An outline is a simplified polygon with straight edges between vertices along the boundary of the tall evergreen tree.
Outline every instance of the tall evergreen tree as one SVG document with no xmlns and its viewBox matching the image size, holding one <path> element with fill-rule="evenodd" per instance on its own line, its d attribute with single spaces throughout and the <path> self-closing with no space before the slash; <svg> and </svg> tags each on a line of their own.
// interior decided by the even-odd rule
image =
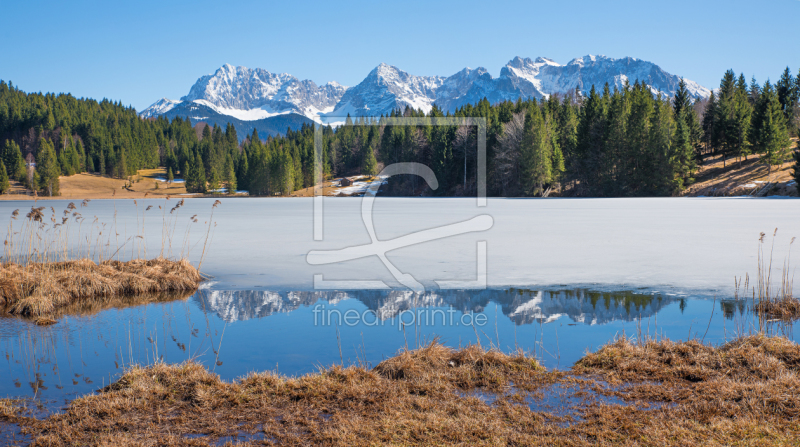
<svg viewBox="0 0 800 447">
<path fill-rule="evenodd" d="M 228 194 L 234 194 L 237 189 L 237 178 L 235 173 L 234 164 L 232 157 L 229 153 L 226 158 L 225 168 L 223 178 L 224 185 L 227 190 Z"/>
<path fill-rule="evenodd" d="M 366 147 L 361 170 L 363 175 L 374 176 L 378 174 L 377 169 L 377 161 L 374 154 L 374 149 L 372 145 Z"/>
<path fill-rule="evenodd" d="M 55 151 L 51 142 L 44 138 L 39 139 L 39 146 L 36 157 L 36 172 L 39 176 L 37 185 L 40 191 L 47 196 L 59 196 L 59 179 L 60 171 Z"/>
<path fill-rule="evenodd" d="M 770 176 L 772 166 L 782 164 L 788 156 L 790 141 L 788 132 L 786 126 L 786 119 L 781 106 L 777 93 L 772 90 L 768 83 L 765 86 L 761 96 L 761 106 L 762 114 L 759 127 L 757 131 L 757 144 L 758 150 L 762 153 L 761 161 L 768 165 L 768 171 Z"/>
<path fill-rule="evenodd" d="M 782 111 L 788 123 L 791 123 L 793 118 L 793 111 L 796 100 L 796 85 L 795 80 L 790 71 L 789 67 L 787 66 L 776 85 L 776 94 Z"/>
<path fill-rule="evenodd" d="M 693 157 L 698 160 L 701 159 L 703 129 L 699 121 L 699 119 L 693 107 L 693 101 L 689 93 L 684 78 L 680 79 L 678 90 L 673 100 L 673 107 L 676 120 L 682 118 L 688 138 L 688 144 L 691 149 Z"/>
<path fill-rule="evenodd" d="M 798 141 L 797 146 L 794 151 L 793 155 L 795 162 L 793 169 L 793 177 L 795 182 L 795 186 L 798 196 L 800 196 L 800 141 Z"/>
<path fill-rule="evenodd" d="M 208 183 L 208 191 L 214 193 L 218 193 L 220 188 L 220 177 L 215 167 L 212 167 L 210 173 Z"/>
<path fill-rule="evenodd" d="M 0 161 L 0 194 L 6 194 L 10 189 L 10 184 L 9 177 L 7 173 L 5 165 Z"/>
<path fill-rule="evenodd" d="M 523 193 L 530 196 L 541 195 L 545 192 L 544 186 L 552 180 L 553 171 L 552 160 L 552 140 L 548 134 L 540 108 L 535 103 L 528 110 L 525 120 L 525 127 L 520 156 L 522 189 Z"/>
<path fill-rule="evenodd" d="M 718 106 L 715 93 L 716 92 L 712 91 L 708 100 L 703 116 L 702 125 L 703 135 L 703 139 L 705 146 L 705 150 L 714 152 L 718 143 L 717 139 L 719 135 L 715 128 L 716 126 L 716 120 L 719 115 Z"/>
<path fill-rule="evenodd" d="M 19 147 L 14 140 L 6 140 L 5 145 L 3 149 L 1 158 L 3 163 L 7 168 L 7 173 L 9 177 L 21 182 L 27 181 L 27 169 Z"/>
<path fill-rule="evenodd" d="M 691 109 L 684 108 L 675 119 L 676 125 L 675 138 L 671 160 L 673 166 L 674 176 L 674 181 L 673 192 L 677 193 L 693 183 L 693 175 L 696 170 L 696 155 L 691 143 L 691 139 L 688 126 L 686 122 L 686 115 L 690 113 Z"/>
</svg>

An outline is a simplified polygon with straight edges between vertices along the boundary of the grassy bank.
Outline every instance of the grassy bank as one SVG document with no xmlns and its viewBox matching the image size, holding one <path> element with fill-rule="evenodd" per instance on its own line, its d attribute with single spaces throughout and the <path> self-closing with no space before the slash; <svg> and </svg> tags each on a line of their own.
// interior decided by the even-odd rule
<svg viewBox="0 0 800 447">
<path fill-rule="evenodd" d="M 0 418 L 21 425 L 37 445 L 200 445 L 235 440 L 247 445 L 680 445 L 795 445 L 800 433 L 797 418 L 800 407 L 800 346 L 781 337 L 747 336 L 717 348 L 697 342 L 648 341 L 637 344 L 622 338 L 581 359 L 570 372 L 545 371 L 535 360 L 518 353 L 510 355 L 474 346 L 456 350 L 434 343 L 417 350 L 402 352 L 372 368 L 335 366 L 293 379 L 270 372 L 252 374 L 236 382 L 225 382 L 197 363 L 135 367 L 101 392 L 74 400 L 64 412 L 42 420 L 30 417 L 13 402 L 7 402 Z"/>
<path fill-rule="evenodd" d="M 139 206 L 136 200 L 131 202 L 136 208 L 135 234 L 121 238 L 116 223 L 116 207 L 113 224 L 83 218 L 80 211 L 89 205 L 90 200 L 85 200 L 78 206 L 70 202 L 60 214 L 52 207 L 32 207 L 23 217 L 18 209 L 12 213 L 5 239 L 2 260 L 0 264 L 0 312 L 36 318 L 38 323 L 45 324 L 54 322 L 50 317 L 67 308 L 82 308 L 105 307 L 113 297 L 116 302 L 140 302 L 194 292 L 204 278 L 198 269 L 211 237 L 213 226 L 213 211 L 221 202 L 215 201 L 206 227 L 202 229 L 204 236 L 200 264 L 196 267 L 189 261 L 191 225 L 198 222 L 197 215 L 185 218 L 186 226 L 178 224 L 183 199 L 172 205 L 168 195 L 162 205 Z M 161 222 L 161 247 L 156 256 L 148 259 L 145 232 L 145 221 L 150 213 Z M 172 258 L 173 249 L 180 253 Z M 179 227 L 183 234 L 175 234 Z"/>
<path fill-rule="evenodd" d="M 105 261 L 99 264 L 89 259 L 51 263 L 9 264 L 2 265 L 2 276 L 0 276 L 0 307 L 6 306 L 9 313 L 35 317 L 52 315 L 57 309 L 78 301 L 83 302 L 115 296 L 132 296 L 165 292 L 181 292 L 194 291 L 203 278 L 199 271 L 187 259 L 173 260 L 158 258 L 150 260 L 137 259 L 125 262 L 117 261 Z"/>
</svg>

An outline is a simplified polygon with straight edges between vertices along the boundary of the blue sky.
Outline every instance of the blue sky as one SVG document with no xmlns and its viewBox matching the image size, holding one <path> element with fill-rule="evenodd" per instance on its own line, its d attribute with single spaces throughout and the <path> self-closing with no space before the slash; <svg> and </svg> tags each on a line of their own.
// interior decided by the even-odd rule
<svg viewBox="0 0 800 447">
<path fill-rule="evenodd" d="M 31 0 L 4 3 L 1 30 L 0 79 L 10 80 L 25 91 L 69 92 L 78 97 L 109 98 L 143 109 L 161 97 L 176 99 L 186 94 L 196 79 L 226 63 L 289 73 L 321 84 L 333 80 L 351 87 L 382 61 L 417 75 L 450 75 L 465 67 L 485 67 L 495 76 L 512 57 L 549 57 L 561 63 L 586 54 L 603 54 L 613 57 L 631 56 L 655 62 L 667 71 L 715 88 L 728 67 L 763 81 L 768 77 L 775 81 L 787 64 L 796 75 L 800 62 L 800 0 L 730 1 L 579 1 L 563 0 L 514 2 L 500 1 L 304 2 L 300 1 L 184 2 L 120 2 L 98 1 L 48 2 Z"/>
</svg>

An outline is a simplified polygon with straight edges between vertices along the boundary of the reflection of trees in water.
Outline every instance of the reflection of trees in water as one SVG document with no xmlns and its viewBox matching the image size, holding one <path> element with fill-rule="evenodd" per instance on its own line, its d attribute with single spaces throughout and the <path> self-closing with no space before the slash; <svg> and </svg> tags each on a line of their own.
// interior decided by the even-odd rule
<svg viewBox="0 0 800 447">
<path fill-rule="evenodd" d="M 553 291 L 537 291 L 521 289 L 502 290 L 448 290 L 417 294 L 410 291 L 343 291 L 277 292 L 252 290 L 238 291 L 200 291 L 192 298 L 201 308 L 215 313 L 225 321 L 237 321 L 264 317 L 277 313 L 291 312 L 303 306 L 311 306 L 321 300 L 331 304 L 348 299 L 355 299 L 361 302 L 381 320 L 394 318 L 402 312 L 418 308 L 434 308 L 449 307 L 464 313 L 481 313 L 491 303 L 500 306 L 502 312 L 517 325 L 552 321 L 565 316 L 578 323 L 601 324 L 616 320 L 630 321 L 654 315 L 674 299 L 662 295 L 640 294 L 628 291 L 618 292 L 600 292 L 581 289 Z"/>
<path fill-rule="evenodd" d="M 747 304 L 745 300 L 721 300 L 719 303 L 721 310 L 725 318 L 729 320 L 733 320 L 736 315 L 742 316 L 746 313 L 747 309 Z"/>
</svg>

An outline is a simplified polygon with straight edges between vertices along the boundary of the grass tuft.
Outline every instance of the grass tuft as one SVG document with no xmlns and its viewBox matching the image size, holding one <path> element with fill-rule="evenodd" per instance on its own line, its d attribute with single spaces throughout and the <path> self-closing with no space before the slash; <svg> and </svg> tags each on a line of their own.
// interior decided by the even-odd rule
<svg viewBox="0 0 800 447">
<path fill-rule="evenodd" d="M 0 279 L 0 304 L 5 304 L 9 313 L 35 317 L 51 315 L 59 308 L 66 306 L 78 300 L 90 300 L 104 297 L 161 293 L 194 291 L 203 278 L 199 271 L 190 263 L 185 260 L 174 261 L 162 258 L 148 260 L 137 259 L 125 262 L 119 261 L 105 261 L 98 264 L 88 259 L 52 263 L 8 264 L 2 266 L 2 279 Z"/>
</svg>

